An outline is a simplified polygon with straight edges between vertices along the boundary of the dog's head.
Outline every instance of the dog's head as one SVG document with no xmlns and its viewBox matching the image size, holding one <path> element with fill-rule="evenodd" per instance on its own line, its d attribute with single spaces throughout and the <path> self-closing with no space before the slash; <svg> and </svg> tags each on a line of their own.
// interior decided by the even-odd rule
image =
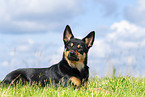
<svg viewBox="0 0 145 97">
<path fill-rule="evenodd" d="M 67 61 L 71 67 L 76 67 L 76 65 L 81 64 L 85 65 L 84 64 L 84 61 L 88 59 L 86 59 L 87 57 L 87 53 L 89 49 L 93 44 L 95 35 L 95 32 L 94 31 L 90 32 L 87 36 L 82 39 L 80 39 L 74 38 L 74 37 L 71 30 L 69 26 L 67 25 L 64 31 L 63 39 L 64 41 L 65 47 L 64 56 Z"/>
</svg>

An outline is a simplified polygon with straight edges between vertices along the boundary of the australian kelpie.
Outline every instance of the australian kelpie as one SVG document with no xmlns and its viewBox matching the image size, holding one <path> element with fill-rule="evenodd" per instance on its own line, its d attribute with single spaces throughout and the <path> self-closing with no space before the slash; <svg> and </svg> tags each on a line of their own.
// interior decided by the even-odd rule
<svg viewBox="0 0 145 97">
<path fill-rule="evenodd" d="M 33 83 L 39 83 L 43 86 L 49 85 L 52 81 L 54 85 L 61 83 L 63 83 L 65 87 L 66 86 L 69 84 L 73 84 L 75 86 L 79 87 L 79 86 L 87 84 L 89 75 L 89 68 L 87 65 L 87 54 L 89 49 L 93 44 L 95 36 L 95 32 L 93 31 L 89 33 L 86 37 L 82 39 L 74 38 L 74 37 L 71 30 L 69 26 L 67 25 L 64 31 L 63 39 L 65 47 L 62 60 L 59 63 L 55 64 L 48 68 L 26 68 L 18 69 L 9 73 L 4 79 L 2 82 L 2 84 L 15 84 L 21 80 L 21 82 L 25 84 L 26 82 Z"/>
</svg>

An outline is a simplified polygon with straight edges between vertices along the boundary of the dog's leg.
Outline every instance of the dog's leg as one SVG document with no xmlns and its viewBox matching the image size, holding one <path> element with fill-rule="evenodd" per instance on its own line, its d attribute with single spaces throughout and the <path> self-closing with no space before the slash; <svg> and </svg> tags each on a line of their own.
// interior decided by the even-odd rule
<svg viewBox="0 0 145 97">
<path fill-rule="evenodd" d="M 87 80 L 86 83 L 85 81 L 83 85 L 85 89 L 86 88 L 87 90 L 88 82 Z"/>
<path fill-rule="evenodd" d="M 11 81 L 10 85 L 14 84 L 14 83 L 21 75 L 20 73 L 16 78 Z"/>
<path fill-rule="evenodd" d="M 71 82 L 71 84 L 73 84 L 78 87 L 81 85 L 81 80 L 76 77 L 72 76 L 74 77 L 72 77 L 69 79 Z"/>
</svg>

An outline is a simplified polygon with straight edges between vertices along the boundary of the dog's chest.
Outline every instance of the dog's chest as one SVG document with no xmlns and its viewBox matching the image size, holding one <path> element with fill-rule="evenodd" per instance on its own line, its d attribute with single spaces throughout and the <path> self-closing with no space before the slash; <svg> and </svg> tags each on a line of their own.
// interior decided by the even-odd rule
<svg viewBox="0 0 145 97">
<path fill-rule="evenodd" d="M 78 62 L 70 61 L 68 62 L 70 62 L 70 66 L 73 68 L 75 68 L 79 70 L 80 72 L 84 67 L 84 63 L 79 61 Z"/>
</svg>

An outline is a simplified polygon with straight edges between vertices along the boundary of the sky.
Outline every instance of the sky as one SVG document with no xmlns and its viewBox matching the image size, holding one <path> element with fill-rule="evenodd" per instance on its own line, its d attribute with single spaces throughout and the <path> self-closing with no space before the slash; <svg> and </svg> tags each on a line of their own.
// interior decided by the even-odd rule
<svg viewBox="0 0 145 97">
<path fill-rule="evenodd" d="M 90 68 L 91 75 L 104 76 L 108 76 L 112 74 L 112 68 L 114 67 L 116 70 L 116 75 L 120 76 L 124 76 L 128 75 L 145 77 L 145 59 L 145 51 L 144 53 L 145 45 L 145 0 L 60 0 L 22 0 L 0 0 L 0 64 L 0 80 L 3 79 L 6 74 L 7 73 L 18 68 L 31 67 L 46 67 L 57 62 L 62 59 L 62 54 L 64 47 L 62 39 L 64 29 L 66 25 L 70 25 L 73 32 L 74 36 L 81 38 L 85 37 L 89 32 L 94 31 L 96 32 L 95 41 L 93 47 L 90 49 L 89 54 L 88 64 Z"/>
</svg>

